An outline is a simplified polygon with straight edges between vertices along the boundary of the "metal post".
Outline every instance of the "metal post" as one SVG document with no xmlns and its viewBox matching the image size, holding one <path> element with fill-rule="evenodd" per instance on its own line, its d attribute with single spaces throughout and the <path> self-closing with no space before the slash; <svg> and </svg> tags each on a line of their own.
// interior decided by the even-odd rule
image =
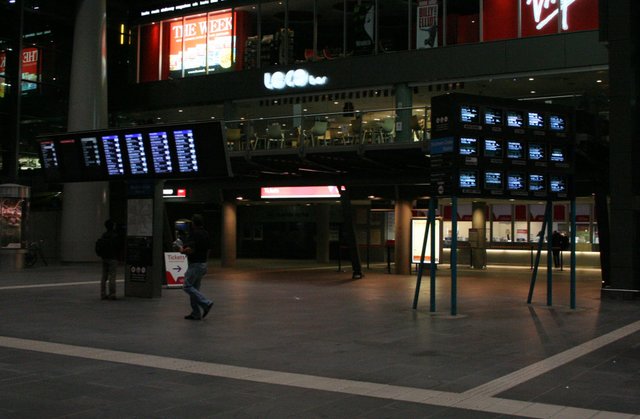
<svg viewBox="0 0 640 419">
<path fill-rule="evenodd" d="M 547 203 L 547 208 L 545 212 L 545 216 L 547 224 L 547 306 L 552 306 L 552 287 L 553 265 L 552 234 L 553 234 L 552 213 L 552 201 L 548 200 Z"/>
<path fill-rule="evenodd" d="M 457 232 L 457 197 L 452 197 L 452 231 L 451 254 L 451 315 L 457 315 Z"/>
<path fill-rule="evenodd" d="M 429 202 L 429 206 L 428 221 L 432 233 L 431 238 L 431 253 L 430 276 L 430 312 L 436 312 L 436 263 L 435 259 L 436 251 L 436 242 L 435 219 L 435 215 L 437 202 L 437 198 L 431 198 Z"/>
<path fill-rule="evenodd" d="M 571 201 L 571 216 L 570 249 L 571 254 L 570 259 L 570 305 L 571 309 L 576 309 L 576 201 L 574 197 Z"/>
<path fill-rule="evenodd" d="M 424 263 L 426 250 L 426 246 L 429 233 L 429 224 L 428 220 L 425 227 L 425 231 L 421 250 L 421 254 L 420 261 L 417 271 L 417 279 L 415 292 L 413 304 L 413 309 L 416 309 L 417 307 L 418 300 L 421 283 Z"/>
<path fill-rule="evenodd" d="M 542 248 L 544 240 L 544 235 L 546 227 L 547 221 L 547 211 L 549 211 L 549 207 L 548 204 L 545 210 L 545 214 L 542 227 L 539 234 L 538 246 L 536 256 L 535 263 L 533 267 L 532 277 L 530 283 L 530 287 L 528 295 L 527 302 L 529 305 L 532 301 L 532 296 L 534 291 L 535 285 L 537 278 L 537 273 L 540 261 L 541 253 Z"/>
</svg>

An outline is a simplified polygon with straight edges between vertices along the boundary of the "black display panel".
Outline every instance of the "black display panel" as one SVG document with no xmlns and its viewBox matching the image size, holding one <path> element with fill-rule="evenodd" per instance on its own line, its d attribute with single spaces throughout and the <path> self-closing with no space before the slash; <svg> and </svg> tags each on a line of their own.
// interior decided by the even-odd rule
<svg viewBox="0 0 640 419">
<path fill-rule="evenodd" d="M 110 176 L 117 176 L 124 175 L 124 161 L 121 147 L 118 135 L 108 135 L 102 137 L 102 146 L 105 159 L 105 163 L 107 170 L 107 174 Z"/>
<path fill-rule="evenodd" d="M 478 139 L 470 137 L 461 137 L 459 140 L 459 154 L 462 156 L 478 156 Z"/>
<path fill-rule="evenodd" d="M 542 113 L 538 112 L 533 112 L 531 111 L 527 113 L 527 126 L 530 128 L 534 128 L 543 129 L 545 126 L 544 120 L 544 116 Z"/>
<path fill-rule="evenodd" d="M 479 124 L 479 110 L 477 106 L 465 105 L 460 106 L 460 122 L 467 124 Z"/>
<path fill-rule="evenodd" d="M 173 135 L 177 158 L 178 168 L 181 173 L 189 173 L 198 172 L 199 168 L 198 162 L 198 158 L 195 146 L 195 142 L 193 132 L 190 128 L 183 130 L 177 130 L 173 131 Z"/>
<path fill-rule="evenodd" d="M 57 148 L 56 143 L 52 140 L 40 142 L 40 151 L 42 166 L 45 170 L 58 170 L 59 164 L 57 153 Z"/>
<path fill-rule="evenodd" d="M 484 124 L 491 126 L 497 126 L 503 124 L 503 113 L 501 109 L 495 108 L 488 108 L 490 107 L 484 109 Z"/>
<path fill-rule="evenodd" d="M 565 176 L 557 175 L 550 175 L 549 181 L 550 185 L 550 192 L 560 194 L 567 193 L 567 182 Z"/>
<path fill-rule="evenodd" d="M 563 146 L 551 145 L 549 148 L 549 160 L 552 162 L 556 162 L 560 163 L 565 162 L 567 161 L 567 157 L 566 148 Z"/>
<path fill-rule="evenodd" d="M 507 126 L 513 128 L 522 128 L 524 125 L 524 117 L 523 112 L 519 111 L 510 110 L 506 111 Z"/>
<path fill-rule="evenodd" d="M 171 159 L 171 155 L 169 142 L 167 132 L 163 131 L 155 132 L 156 131 L 148 133 L 152 160 L 153 173 L 158 174 L 167 174 L 173 172 L 173 165 Z"/>
<path fill-rule="evenodd" d="M 526 181 L 524 173 L 508 173 L 507 178 L 507 190 L 513 192 L 526 191 Z"/>
<path fill-rule="evenodd" d="M 488 138 L 484 140 L 484 156 L 492 158 L 503 158 L 503 149 L 502 140 L 494 139 L 490 139 Z"/>
<path fill-rule="evenodd" d="M 566 117 L 559 115 L 555 114 L 551 114 L 550 116 L 549 114 L 549 130 L 557 132 L 564 132 L 566 129 Z"/>
<path fill-rule="evenodd" d="M 459 176 L 459 188 L 478 188 L 478 172 L 475 170 L 461 170 Z"/>
<path fill-rule="evenodd" d="M 529 191 L 534 192 L 542 192 L 546 191 L 546 186 L 545 175 L 541 174 L 529 174 Z"/>
<path fill-rule="evenodd" d="M 543 161 L 546 159 L 545 152 L 545 147 L 542 143 L 528 143 L 528 154 L 529 160 L 534 161 Z"/>
<path fill-rule="evenodd" d="M 86 137 L 80 139 L 81 146 L 84 165 L 88 168 L 97 168 L 101 166 L 101 160 L 98 141 L 97 137 Z"/>
<path fill-rule="evenodd" d="M 507 141 L 507 158 L 512 159 L 525 159 L 525 153 L 524 146 L 523 142 L 510 140 L 511 141 Z"/>
<path fill-rule="evenodd" d="M 127 152 L 130 173 L 133 175 L 144 175 L 149 173 L 149 169 L 144 144 L 142 133 L 132 133 L 124 135 Z"/>
<path fill-rule="evenodd" d="M 491 170 L 485 172 L 484 180 L 485 188 L 491 190 L 499 190 L 503 189 L 503 175 L 502 171 L 495 171 Z"/>
</svg>

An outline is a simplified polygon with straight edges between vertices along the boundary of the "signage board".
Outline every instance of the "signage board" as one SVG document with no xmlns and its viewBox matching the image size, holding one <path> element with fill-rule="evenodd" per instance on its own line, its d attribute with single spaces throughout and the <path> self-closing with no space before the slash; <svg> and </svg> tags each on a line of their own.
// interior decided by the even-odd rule
<svg viewBox="0 0 640 419">
<path fill-rule="evenodd" d="M 165 252 L 164 255 L 166 287 L 171 288 L 179 288 L 183 286 L 184 282 L 185 273 L 188 267 L 188 263 L 187 256 L 178 252 Z"/>
</svg>

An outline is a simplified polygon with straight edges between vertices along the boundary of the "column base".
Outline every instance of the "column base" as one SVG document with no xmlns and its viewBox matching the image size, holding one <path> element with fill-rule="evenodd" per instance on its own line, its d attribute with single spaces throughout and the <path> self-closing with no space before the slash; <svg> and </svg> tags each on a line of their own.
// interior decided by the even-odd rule
<svg viewBox="0 0 640 419">
<path fill-rule="evenodd" d="M 618 300 L 623 300 L 627 301 L 634 300 L 640 300 L 640 290 L 636 290 L 613 288 L 601 288 L 601 299 Z"/>
</svg>

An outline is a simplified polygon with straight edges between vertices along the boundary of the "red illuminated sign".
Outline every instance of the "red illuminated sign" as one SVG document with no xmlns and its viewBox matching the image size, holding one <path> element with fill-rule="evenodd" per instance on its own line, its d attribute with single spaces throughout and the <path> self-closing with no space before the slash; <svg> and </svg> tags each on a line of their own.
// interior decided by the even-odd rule
<svg viewBox="0 0 640 419">
<path fill-rule="evenodd" d="M 337 186 L 306 186 L 304 187 L 269 187 L 261 188 L 261 199 L 309 198 L 339 198 L 340 194 Z"/>
</svg>

